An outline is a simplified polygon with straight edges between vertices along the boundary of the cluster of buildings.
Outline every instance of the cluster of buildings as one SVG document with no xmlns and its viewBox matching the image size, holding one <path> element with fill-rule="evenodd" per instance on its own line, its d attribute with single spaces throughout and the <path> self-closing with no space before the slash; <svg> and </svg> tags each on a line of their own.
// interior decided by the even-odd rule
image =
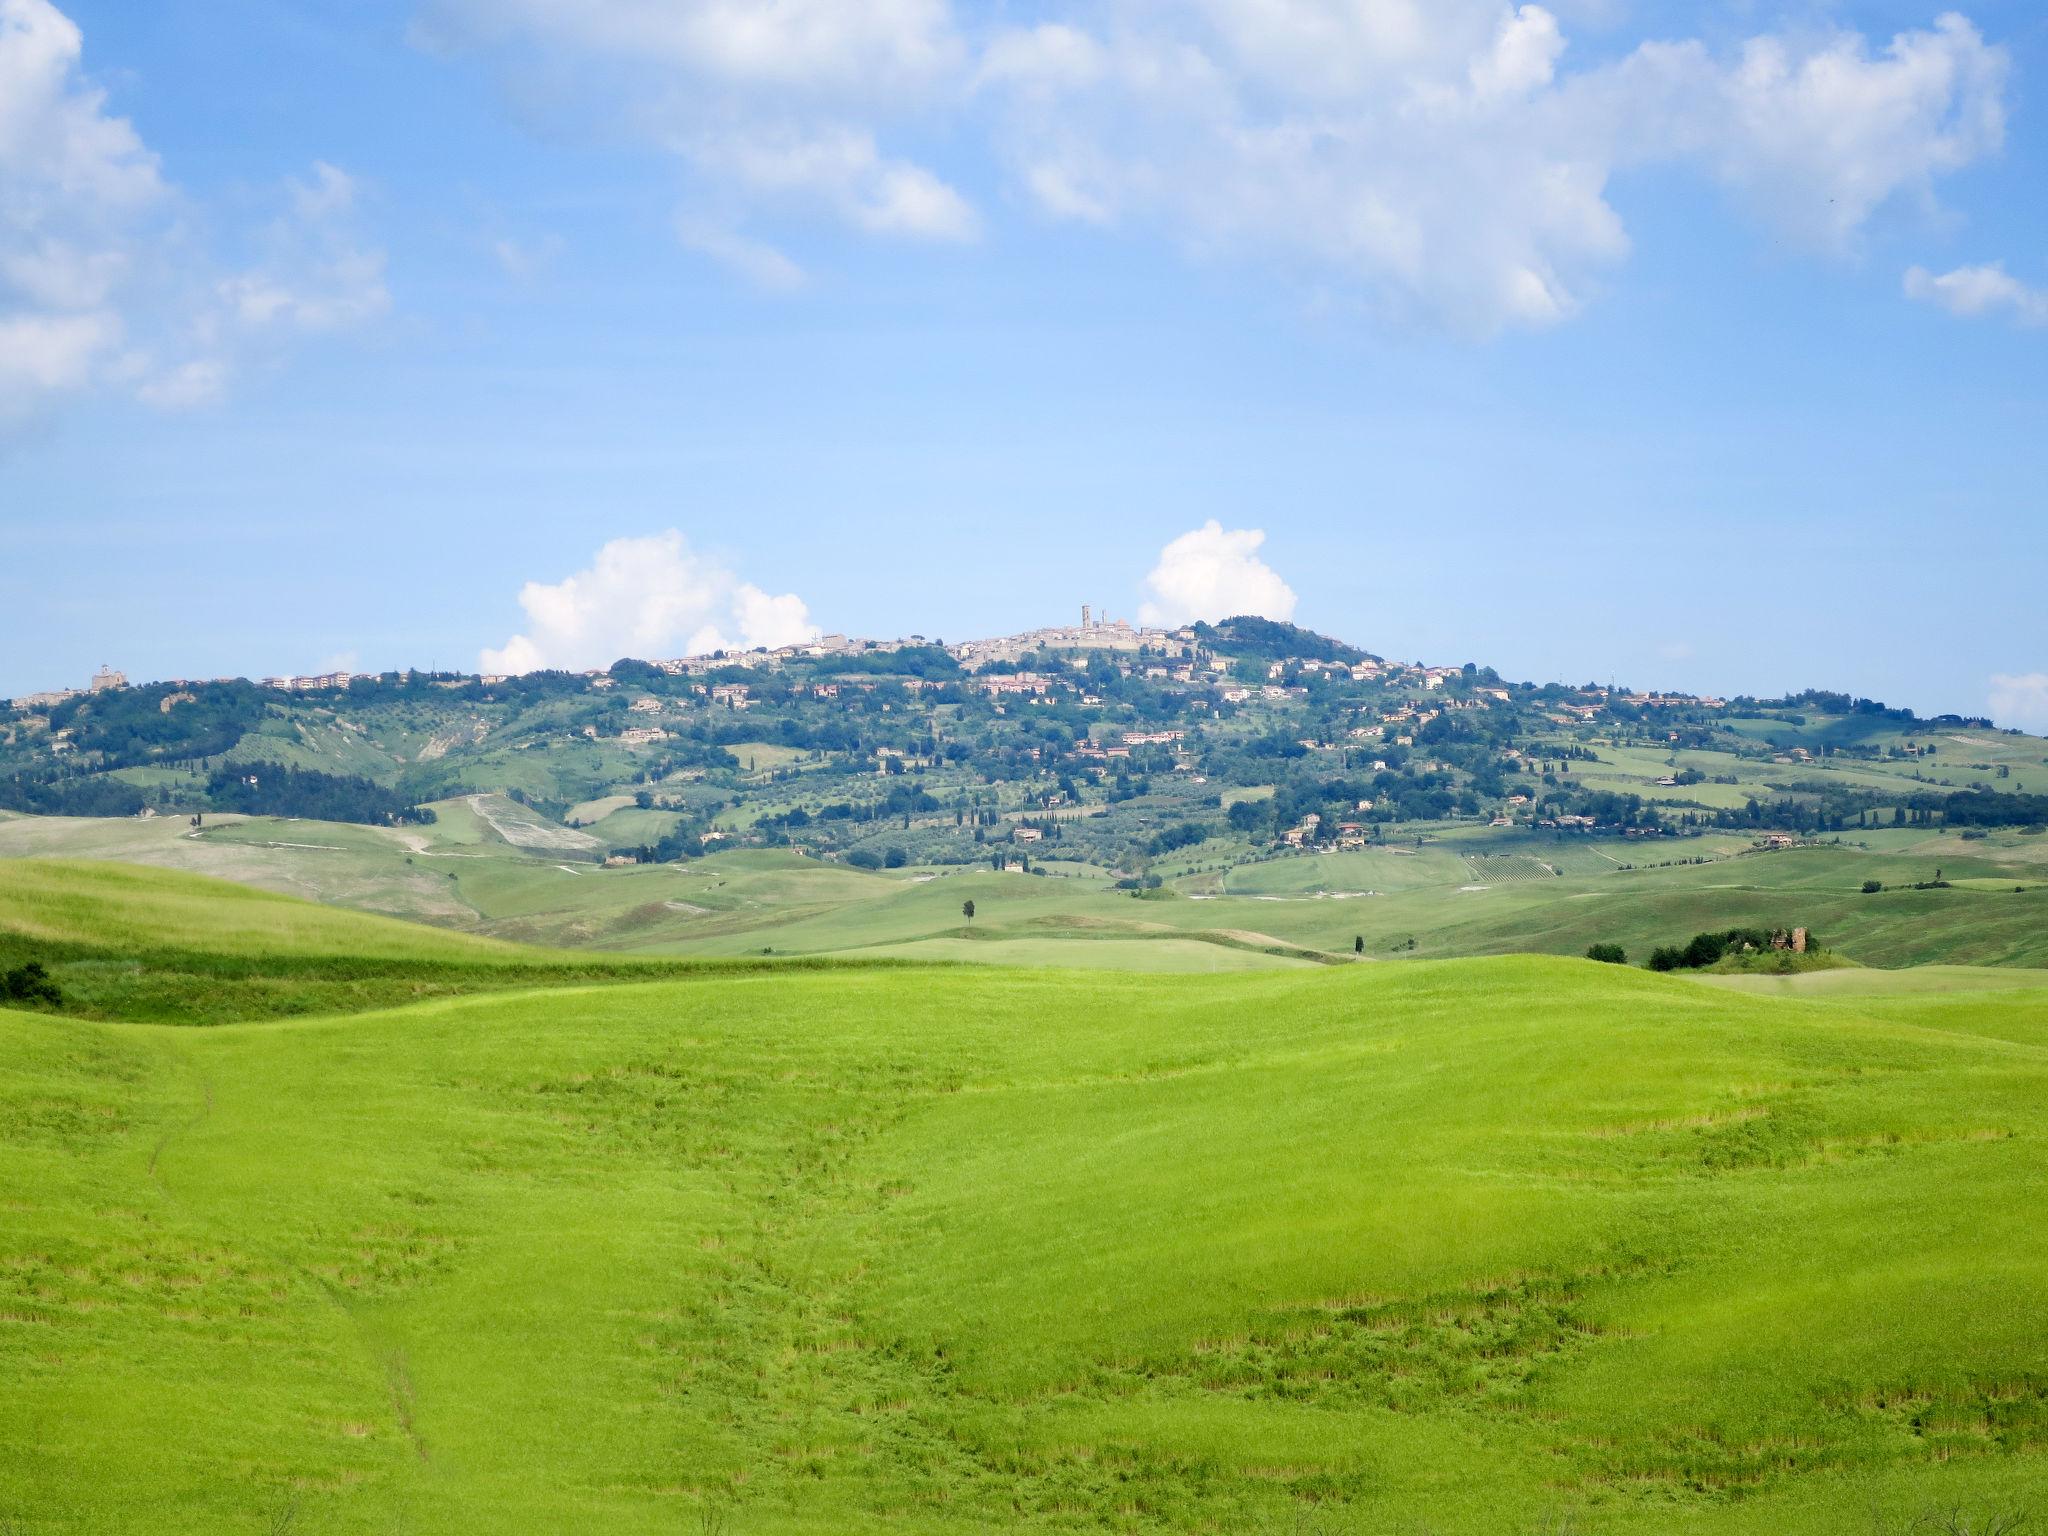
<svg viewBox="0 0 2048 1536">
<path fill-rule="evenodd" d="M 85 688 L 44 691 L 21 696 L 10 701 L 14 707 L 25 709 L 47 709 L 90 693 L 98 693 L 121 689 L 128 686 L 126 675 L 103 664 L 94 674 Z"/>
<path fill-rule="evenodd" d="M 279 691 L 296 693 L 346 689 L 353 679 L 353 675 L 345 670 L 325 674 L 302 676 L 280 676 L 266 677 L 261 680 L 261 686 Z"/>
<path fill-rule="evenodd" d="M 1091 605 L 1083 605 L 1080 625 L 1045 628 L 1014 635 L 973 641 L 947 647 L 948 653 L 970 671 L 996 663 L 1015 663 L 1027 655 L 1044 650 L 1137 652 L 1144 649 L 1168 658 L 1192 658 L 1198 641 L 1193 629 L 1178 628 L 1171 630 L 1135 627 L 1127 621 L 1096 614 Z"/>
<path fill-rule="evenodd" d="M 652 660 L 649 664 L 672 676 L 702 675 L 722 668 L 743 667 L 777 670 L 791 661 L 892 652 L 931 643 L 919 634 L 892 641 L 882 641 L 853 638 L 840 634 L 829 634 L 812 640 L 784 646 Z"/>
<path fill-rule="evenodd" d="M 46 709 L 83 696 L 126 689 L 130 684 L 126 674 L 103 664 L 92 676 L 85 688 L 52 690 L 22 695 L 8 702 L 21 709 Z M 346 688 L 352 680 L 352 673 L 340 671 L 325 674 L 306 676 L 274 676 L 261 679 L 261 686 L 279 691 L 297 693 Z M 217 677 L 210 679 L 166 679 L 174 688 L 185 689 L 206 683 L 217 684 L 241 683 L 243 679 L 236 677 Z M 190 702 L 193 696 L 188 693 L 176 697 L 182 702 Z"/>
</svg>

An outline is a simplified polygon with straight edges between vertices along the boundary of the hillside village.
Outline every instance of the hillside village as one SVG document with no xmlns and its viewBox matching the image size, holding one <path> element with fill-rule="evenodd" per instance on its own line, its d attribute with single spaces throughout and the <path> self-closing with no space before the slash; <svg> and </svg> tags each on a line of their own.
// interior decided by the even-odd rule
<svg viewBox="0 0 2048 1536">
<path fill-rule="evenodd" d="M 1248 618 L 1169 629 L 1137 627 L 1083 610 L 1080 624 L 949 645 L 915 635 L 888 642 L 833 635 L 779 649 L 618 662 L 606 669 L 511 676 L 405 672 L 132 683 L 105 667 L 82 689 L 24 696 L 0 714 L 0 810 L 89 815 L 200 814 L 211 809 L 390 823 L 432 815 L 425 806 L 467 792 L 504 791 L 548 818 L 592 832 L 590 856 L 618 864 L 694 858 L 729 847 L 772 846 L 864 865 L 985 862 L 1006 870 L 1082 864 L 1142 881 L 1163 867 L 1424 840 L 1446 827 L 1480 827 L 1507 837 L 1677 839 L 1736 828 L 1764 843 L 1894 824 L 2031 825 L 2048 812 L 2040 744 L 1956 715 L 1933 721 L 1840 695 L 1728 700 L 1600 686 L 1510 682 L 1488 667 L 1394 662 L 1294 626 Z"/>
</svg>

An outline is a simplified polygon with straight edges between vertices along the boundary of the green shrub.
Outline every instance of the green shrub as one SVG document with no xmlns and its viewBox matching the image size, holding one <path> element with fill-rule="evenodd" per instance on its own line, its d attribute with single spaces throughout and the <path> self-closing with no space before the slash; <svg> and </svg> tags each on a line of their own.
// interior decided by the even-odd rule
<svg viewBox="0 0 2048 1536">
<path fill-rule="evenodd" d="M 1609 964 L 1627 964 L 1626 950 L 1620 945 L 1612 943 L 1595 943 L 1586 950 L 1586 959 Z"/>
<path fill-rule="evenodd" d="M 40 961 L 29 961 L 0 975 L 0 1000 L 16 1003 L 45 1003 L 53 1007 L 63 1007 L 63 995 Z"/>
</svg>

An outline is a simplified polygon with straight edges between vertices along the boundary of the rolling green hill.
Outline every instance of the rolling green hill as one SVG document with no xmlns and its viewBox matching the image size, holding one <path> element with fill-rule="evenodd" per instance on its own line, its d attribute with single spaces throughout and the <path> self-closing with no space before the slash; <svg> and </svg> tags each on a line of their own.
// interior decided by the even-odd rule
<svg viewBox="0 0 2048 1536">
<path fill-rule="evenodd" d="M 1925 1509 L 2048 1514 L 2048 1227 L 2048 990 L 2029 972 L 1847 972 L 1706 982 L 1542 956 L 1184 977 L 855 965 L 683 973 L 638 985 L 590 985 L 579 955 L 524 967 L 521 952 L 160 875 L 11 864 L 2 923 L 19 952 L 98 941 L 230 967 L 264 959 L 279 985 L 351 948 L 524 985 L 380 1008 L 378 998 L 308 999 L 351 1012 L 189 1030 L 0 1009 L 0 1518 L 18 1531 L 383 1533 L 976 1531 L 1835 1534 L 1894 1530 Z"/>
<path fill-rule="evenodd" d="M 1175 872 L 1141 901 L 1100 868 L 1049 859 L 1032 876 L 980 866 L 918 865 L 872 872 L 779 849 L 743 848 L 673 863 L 613 868 L 508 841 L 489 816 L 522 838 L 535 836 L 509 804 L 480 796 L 483 815 L 466 800 L 443 803 L 432 826 L 382 829 L 258 818 L 213 818 L 198 832 L 162 819 L 0 818 L 0 854 L 145 860 L 531 946 L 562 946 L 643 956 L 883 955 L 1120 969 L 1198 970 L 1351 958 L 1358 939 L 1368 960 L 1533 952 L 1580 955 L 1594 942 L 1621 943 L 1640 964 L 1656 946 L 1736 925 L 1807 926 L 1846 959 L 1883 969 L 1936 963 L 2048 967 L 2048 838 L 2008 832 L 1972 841 L 1902 828 L 1764 853 L 1740 837 L 1688 839 L 1685 857 L 1630 840 L 1480 837 L 1478 829 L 1436 826 L 1399 845 L 1335 852 L 1292 852 L 1224 868 Z"/>
</svg>

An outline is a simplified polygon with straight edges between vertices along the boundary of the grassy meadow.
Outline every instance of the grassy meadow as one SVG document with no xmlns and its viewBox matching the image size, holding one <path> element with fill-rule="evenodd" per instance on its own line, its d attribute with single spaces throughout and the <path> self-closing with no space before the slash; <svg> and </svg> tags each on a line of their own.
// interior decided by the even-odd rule
<svg viewBox="0 0 2048 1536">
<path fill-rule="evenodd" d="M 1933 1508 L 2048 1515 L 2048 1161 L 2048 976 L 1975 970 L 1693 980 L 1543 956 L 1180 975 L 857 964 L 675 972 L 642 982 L 532 966 L 526 952 L 154 872 L 11 864 L 0 921 L 17 951 L 83 941 L 318 969 L 340 944 L 453 974 L 503 967 L 521 985 L 199 1028 L 0 1010 L 0 1518 L 14 1532 L 1413 1532 L 1873 1533 Z"/>
</svg>

